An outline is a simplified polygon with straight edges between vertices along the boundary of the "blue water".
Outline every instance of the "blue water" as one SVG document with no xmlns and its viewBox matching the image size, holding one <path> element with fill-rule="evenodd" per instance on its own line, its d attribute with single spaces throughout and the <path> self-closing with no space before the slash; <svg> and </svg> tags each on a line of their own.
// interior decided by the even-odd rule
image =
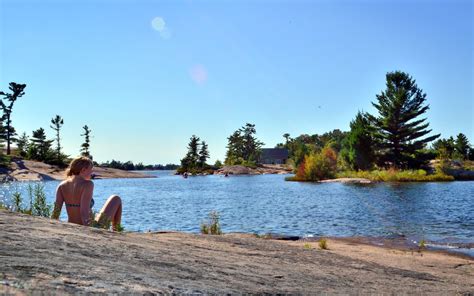
<svg viewBox="0 0 474 296">
<path fill-rule="evenodd" d="M 235 176 L 226 178 L 222 176 L 208 176 L 183 178 L 173 175 L 171 171 L 148 172 L 158 177 L 150 179 L 119 179 L 95 180 L 95 209 L 98 211 L 110 194 L 118 194 L 123 200 L 123 225 L 127 230 L 140 231 L 174 230 L 199 233 L 199 226 L 206 219 L 209 212 L 216 209 L 221 215 L 221 224 L 223 232 L 274 233 L 301 236 L 339 236 L 410 237 L 432 241 L 474 243 L 474 182 L 412 183 L 395 184 L 390 182 L 371 185 L 351 185 L 336 183 L 317 184 L 311 183 L 285 182 L 283 175 Z M 20 191 L 26 199 L 26 183 L 3 184 L 0 191 L 0 199 L 8 199 L 12 192 Z M 44 182 L 48 200 L 53 203 L 57 181 Z M 60 220 L 67 220 L 64 207 Z"/>
</svg>

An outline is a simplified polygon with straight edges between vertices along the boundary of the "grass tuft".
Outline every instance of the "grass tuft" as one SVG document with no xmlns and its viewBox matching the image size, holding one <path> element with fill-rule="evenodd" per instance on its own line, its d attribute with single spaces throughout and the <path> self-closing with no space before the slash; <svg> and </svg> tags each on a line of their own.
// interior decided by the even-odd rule
<svg viewBox="0 0 474 296">
<path fill-rule="evenodd" d="M 216 211 L 211 211 L 208 217 L 208 221 L 201 224 L 200 227 L 201 233 L 204 234 L 218 235 L 222 234 L 222 233 L 219 220 L 220 220 L 220 214 Z"/>
<path fill-rule="evenodd" d="M 323 250 L 327 250 L 328 248 L 327 241 L 328 240 L 324 238 L 320 238 L 319 243 L 318 241 L 319 248 Z"/>
</svg>

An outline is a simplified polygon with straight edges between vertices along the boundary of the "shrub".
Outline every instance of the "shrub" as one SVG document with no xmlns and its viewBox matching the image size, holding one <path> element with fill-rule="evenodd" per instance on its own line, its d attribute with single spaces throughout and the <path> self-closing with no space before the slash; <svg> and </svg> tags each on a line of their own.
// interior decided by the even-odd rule
<svg viewBox="0 0 474 296">
<path fill-rule="evenodd" d="M 12 157 L 8 155 L 3 155 L 5 154 L 0 153 L 0 167 L 4 167 L 7 168 L 9 167 L 12 160 Z"/>
<path fill-rule="evenodd" d="M 22 212 L 22 198 L 20 193 L 19 192 L 15 192 L 12 197 L 13 201 L 13 206 L 14 210 L 18 212 Z"/>
<path fill-rule="evenodd" d="M 419 243 L 419 249 L 422 250 L 426 249 L 426 242 L 425 240 L 421 240 Z"/>
<path fill-rule="evenodd" d="M 220 235 L 222 232 L 220 226 L 220 222 L 219 224 L 220 217 L 219 213 L 215 211 L 211 211 L 209 214 L 209 219 L 206 224 L 206 222 L 201 224 L 200 229 L 202 234 Z"/>
<path fill-rule="evenodd" d="M 124 232 L 125 230 L 125 228 L 121 225 L 123 224 L 117 224 L 116 229 L 117 232 Z"/>
<path fill-rule="evenodd" d="M 319 248 L 323 250 L 327 250 L 328 248 L 327 244 L 327 240 L 324 238 L 320 238 L 319 243 L 318 241 Z"/>
<path fill-rule="evenodd" d="M 30 209 L 32 215 L 37 216 L 46 217 L 50 217 L 51 213 L 51 206 L 47 204 L 46 199 L 46 195 L 44 191 L 44 185 L 39 183 L 38 183 L 33 186 L 30 183 L 28 186 L 28 191 L 30 198 L 30 202 L 32 199 L 32 206 Z"/>
<path fill-rule="evenodd" d="M 321 152 L 317 153 L 311 153 L 305 157 L 304 162 L 304 177 L 300 174 L 302 173 L 299 167 L 297 177 L 301 178 L 302 177 L 307 180 L 312 181 L 318 181 L 320 180 L 334 178 L 337 168 L 337 155 L 333 149 L 329 147 L 324 147 Z"/>
</svg>

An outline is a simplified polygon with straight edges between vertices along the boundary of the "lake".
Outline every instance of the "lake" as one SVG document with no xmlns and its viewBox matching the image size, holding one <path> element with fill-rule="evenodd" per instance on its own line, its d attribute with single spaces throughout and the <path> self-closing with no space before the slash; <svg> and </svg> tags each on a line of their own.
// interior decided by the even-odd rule
<svg viewBox="0 0 474 296">
<path fill-rule="evenodd" d="M 223 232 L 272 233 L 307 237 L 318 236 L 366 236 L 386 238 L 404 237 L 414 240 L 423 239 L 441 244 L 452 243 L 474 243 L 474 182 L 406 183 L 383 183 L 368 185 L 353 185 L 337 183 L 318 184 L 314 183 L 285 182 L 285 175 L 231 176 L 227 178 L 222 176 L 203 176 L 184 178 L 173 175 L 171 171 L 154 171 L 147 173 L 158 177 L 147 179 L 117 179 L 95 180 L 94 209 L 99 210 L 109 195 L 118 194 L 123 199 L 123 226 L 129 231 L 141 231 L 174 230 L 199 233 L 200 225 L 211 211 L 218 211 L 221 216 L 221 225 Z M 25 200 L 27 183 L 15 182 L 1 186 L 0 199 L 4 200 L 15 191 L 22 192 Z M 44 183 L 48 199 L 52 203 L 58 181 L 49 181 Z M 64 206 L 60 220 L 67 220 Z"/>
</svg>

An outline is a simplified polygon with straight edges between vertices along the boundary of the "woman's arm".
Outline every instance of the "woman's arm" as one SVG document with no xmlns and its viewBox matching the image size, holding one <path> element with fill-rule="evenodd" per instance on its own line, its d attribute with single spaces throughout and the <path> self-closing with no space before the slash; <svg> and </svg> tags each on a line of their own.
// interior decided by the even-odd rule
<svg viewBox="0 0 474 296">
<path fill-rule="evenodd" d="M 56 192 L 56 200 L 54 204 L 54 208 L 52 213 L 51 218 L 54 219 L 58 220 L 59 219 L 62 208 L 62 206 L 64 202 L 64 198 L 62 194 L 61 188 L 61 184 L 57 187 Z"/>
<path fill-rule="evenodd" d="M 90 207 L 92 196 L 93 198 L 93 191 L 94 185 L 92 181 L 88 181 L 84 186 L 85 186 L 81 196 L 81 200 L 80 204 L 81 204 L 80 210 L 81 220 L 83 225 L 88 226 L 90 225 L 91 221 L 90 211 L 91 211 Z"/>
</svg>

